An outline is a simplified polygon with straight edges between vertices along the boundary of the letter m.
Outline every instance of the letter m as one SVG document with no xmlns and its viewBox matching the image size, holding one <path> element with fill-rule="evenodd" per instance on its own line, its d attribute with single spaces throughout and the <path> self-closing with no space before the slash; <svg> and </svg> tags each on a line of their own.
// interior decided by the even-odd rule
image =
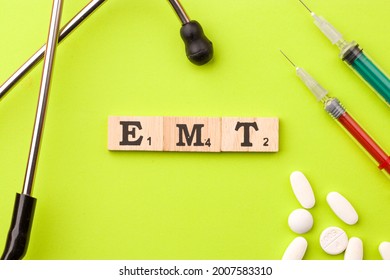
<svg viewBox="0 0 390 280">
<path fill-rule="evenodd" d="M 203 144 L 201 140 L 202 139 L 201 134 L 202 129 L 204 126 L 204 124 L 194 124 L 190 135 L 189 130 L 186 124 L 177 124 L 176 127 L 178 127 L 179 131 L 179 142 L 175 144 L 177 145 L 175 146 L 184 146 L 186 145 L 191 146 L 194 139 L 195 138 L 196 138 L 196 142 L 192 145 L 195 146 L 204 146 L 204 142 Z M 186 143 L 187 144 L 184 143 L 183 138 L 185 139 Z"/>
</svg>

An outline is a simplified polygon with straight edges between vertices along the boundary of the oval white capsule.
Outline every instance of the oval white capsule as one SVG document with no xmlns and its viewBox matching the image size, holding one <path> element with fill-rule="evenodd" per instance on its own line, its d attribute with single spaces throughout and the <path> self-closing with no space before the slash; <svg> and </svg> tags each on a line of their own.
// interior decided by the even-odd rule
<svg viewBox="0 0 390 280">
<path fill-rule="evenodd" d="M 336 255 L 341 253 L 344 252 L 347 247 L 348 243 L 348 238 L 345 232 L 341 229 L 337 227 L 329 227 L 324 230 L 321 234 L 320 239 L 320 244 L 323 250 L 327 253 L 331 255 Z"/>
<path fill-rule="evenodd" d="M 310 212 L 304 209 L 297 209 L 292 212 L 291 213 L 288 218 L 288 224 L 292 231 L 296 232 L 294 233 L 302 234 L 307 232 L 312 228 L 313 224 L 313 218 Z"/>
<path fill-rule="evenodd" d="M 308 244 L 305 238 L 301 237 L 296 237 L 289 245 L 286 249 L 283 255 L 282 260 L 302 260 L 305 254 L 307 247 Z"/>
<path fill-rule="evenodd" d="M 379 251 L 383 260 L 390 260 L 390 242 L 382 242 L 379 246 Z"/>
<path fill-rule="evenodd" d="M 348 245 L 345 252 L 344 256 L 344 260 L 363 260 L 363 244 L 361 239 L 356 237 L 351 237 L 349 240 Z"/>
<path fill-rule="evenodd" d="M 312 208 L 315 204 L 315 199 L 313 191 L 311 186 L 309 182 L 303 173 L 299 171 L 294 171 L 290 176 L 290 182 L 294 193 L 297 199 L 302 206 L 304 208 L 308 209 Z"/>
<path fill-rule="evenodd" d="M 332 192 L 327 195 L 327 201 L 330 207 L 337 216 L 344 222 L 349 225 L 352 225 L 357 223 L 358 219 L 358 215 L 351 203 L 343 196 L 337 192 Z"/>
</svg>

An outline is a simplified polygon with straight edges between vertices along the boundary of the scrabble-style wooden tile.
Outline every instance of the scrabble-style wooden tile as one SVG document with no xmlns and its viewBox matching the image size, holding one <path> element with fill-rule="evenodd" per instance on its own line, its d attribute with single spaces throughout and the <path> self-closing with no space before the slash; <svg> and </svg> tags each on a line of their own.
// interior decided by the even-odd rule
<svg viewBox="0 0 390 280">
<path fill-rule="evenodd" d="M 193 117 L 164 117 L 164 151 L 193 152 L 220 152 L 221 138 L 221 118 Z"/>
<path fill-rule="evenodd" d="M 221 148 L 222 152 L 277 152 L 279 144 L 279 123 L 278 118 L 251 118 L 229 117 L 222 117 L 222 141 Z"/>
<path fill-rule="evenodd" d="M 132 117 L 125 116 L 121 117 L 115 116 L 110 116 L 108 122 L 108 150 L 123 150 L 134 151 L 138 150 L 149 151 L 163 151 L 163 117 L 140 117 L 130 116 Z"/>
</svg>

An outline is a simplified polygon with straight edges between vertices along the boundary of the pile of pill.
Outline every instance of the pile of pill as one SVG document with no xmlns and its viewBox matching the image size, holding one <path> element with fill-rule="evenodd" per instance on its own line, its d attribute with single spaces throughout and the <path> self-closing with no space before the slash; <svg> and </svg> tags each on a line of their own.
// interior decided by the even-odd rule
<svg viewBox="0 0 390 280">
<path fill-rule="evenodd" d="M 293 192 L 298 201 L 302 207 L 291 212 L 288 218 L 288 224 L 291 230 L 298 234 L 303 234 L 309 232 L 313 226 L 313 217 L 308 210 L 314 207 L 315 203 L 315 197 L 311 185 L 305 175 L 299 171 L 294 171 L 290 176 L 290 181 Z M 344 252 L 344 260 L 363 260 L 363 244 L 361 239 L 357 237 L 353 237 L 349 238 L 344 230 L 338 227 L 331 226 L 322 231 L 319 241 L 322 249 L 327 253 L 331 255 L 337 255 Z M 349 225 L 355 225 L 358 221 L 358 214 L 350 202 L 338 192 L 330 192 L 326 199 L 328 204 L 337 217 L 345 223 Z M 307 240 L 303 236 L 298 236 L 288 246 L 283 255 L 282 260 L 302 260 L 306 252 L 308 244 Z M 382 242 L 379 246 L 379 252 L 384 260 L 390 260 L 390 242 Z"/>
</svg>

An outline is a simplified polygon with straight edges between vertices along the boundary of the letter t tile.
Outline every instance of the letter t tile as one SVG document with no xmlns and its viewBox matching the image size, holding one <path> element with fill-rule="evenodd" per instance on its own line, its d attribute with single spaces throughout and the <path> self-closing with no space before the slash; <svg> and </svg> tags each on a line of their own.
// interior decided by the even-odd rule
<svg viewBox="0 0 390 280">
<path fill-rule="evenodd" d="M 222 117 L 222 143 L 221 148 L 222 152 L 277 152 L 279 144 L 279 123 L 278 118 L 251 118 L 229 117 Z"/>
</svg>

